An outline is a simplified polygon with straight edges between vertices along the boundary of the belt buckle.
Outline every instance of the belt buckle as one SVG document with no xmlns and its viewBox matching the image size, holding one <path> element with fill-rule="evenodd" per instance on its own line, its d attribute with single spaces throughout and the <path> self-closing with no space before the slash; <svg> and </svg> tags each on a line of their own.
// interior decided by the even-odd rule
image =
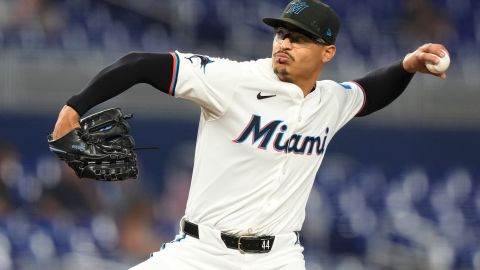
<svg viewBox="0 0 480 270">
<path fill-rule="evenodd" d="M 254 239 L 257 237 L 251 236 L 239 236 L 238 239 L 238 250 L 239 250 L 244 253 L 256 253 L 256 252 L 245 250 L 243 249 L 241 241 L 243 239 Z"/>
</svg>

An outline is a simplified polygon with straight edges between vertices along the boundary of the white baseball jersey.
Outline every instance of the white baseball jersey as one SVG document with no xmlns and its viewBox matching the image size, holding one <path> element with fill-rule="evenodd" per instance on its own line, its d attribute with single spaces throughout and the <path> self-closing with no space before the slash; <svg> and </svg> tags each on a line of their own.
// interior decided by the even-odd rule
<svg viewBox="0 0 480 270">
<path fill-rule="evenodd" d="M 301 89 L 295 84 L 280 81 L 273 71 L 271 58 L 242 62 L 177 52 L 171 54 L 174 58 L 174 77 L 168 94 L 180 98 L 189 99 L 200 105 L 201 111 L 192 181 L 185 216 L 189 221 L 211 226 L 219 230 L 236 234 L 271 235 L 299 231 L 304 221 L 306 204 L 316 175 L 328 145 L 334 134 L 359 112 L 364 104 L 365 96 L 360 86 L 352 82 L 338 83 L 326 80 L 317 82 L 316 89 L 305 97 Z"/>
</svg>

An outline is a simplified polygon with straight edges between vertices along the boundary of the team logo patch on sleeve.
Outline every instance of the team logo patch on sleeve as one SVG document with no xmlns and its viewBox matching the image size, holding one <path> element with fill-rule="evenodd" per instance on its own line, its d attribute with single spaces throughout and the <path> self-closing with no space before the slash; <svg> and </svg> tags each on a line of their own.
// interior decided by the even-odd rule
<svg viewBox="0 0 480 270">
<path fill-rule="evenodd" d="M 214 62 L 213 60 L 212 60 L 207 56 L 195 54 L 195 55 L 188 57 L 184 57 L 187 59 L 193 64 L 193 59 L 197 58 L 200 59 L 200 68 L 202 68 L 204 73 L 205 73 L 205 69 L 207 65 Z"/>
<path fill-rule="evenodd" d="M 352 87 L 349 83 L 343 82 L 345 83 L 339 83 L 341 86 L 347 90 L 351 90 L 352 88 Z"/>
</svg>

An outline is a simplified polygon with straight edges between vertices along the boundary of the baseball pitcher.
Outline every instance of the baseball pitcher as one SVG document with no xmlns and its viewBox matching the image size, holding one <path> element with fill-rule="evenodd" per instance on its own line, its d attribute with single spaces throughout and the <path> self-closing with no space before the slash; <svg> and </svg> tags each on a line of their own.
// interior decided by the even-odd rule
<svg viewBox="0 0 480 270">
<path fill-rule="evenodd" d="M 387 106 L 405 90 L 415 73 L 420 72 L 446 78 L 445 71 L 434 73 L 427 69 L 426 64 L 437 64 L 449 51 L 441 44 L 425 44 L 402 59 L 359 78 L 339 83 L 331 80 L 317 80 L 326 64 L 332 60 L 336 52 L 335 40 L 339 31 L 339 17 L 329 6 L 317 0 L 294 0 L 287 5 L 280 17 L 262 19 L 274 32 L 271 58 L 242 62 L 176 51 L 168 53 L 130 53 L 103 70 L 78 94 L 71 97 L 61 111 L 49 141 L 50 149 L 67 162 L 81 177 L 114 180 L 136 177 L 135 155 L 132 151 L 133 140 L 129 138 L 125 129 L 113 136 L 95 136 L 90 128 L 93 124 L 97 133 L 112 130 L 126 118 L 116 110 L 106 115 L 94 116 L 89 126 L 80 117 L 93 107 L 127 90 L 137 83 L 146 83 L 173 97 L 191 100 L 201 107 L 201 111 L 192 181 L 184 217 L 180 222 L 180 231 L 173 241 L 165 244 L 147 260 L 130 269 L 136 270 L 217 269 L 241 270 L 248 269 L 289 269 L 298 270 L 306 268 L 299 236 L 305 216 L 305 207 L 316 175 L 330 142 L 339 129 L 354 117 L 366 116 Z"/>
</svg>

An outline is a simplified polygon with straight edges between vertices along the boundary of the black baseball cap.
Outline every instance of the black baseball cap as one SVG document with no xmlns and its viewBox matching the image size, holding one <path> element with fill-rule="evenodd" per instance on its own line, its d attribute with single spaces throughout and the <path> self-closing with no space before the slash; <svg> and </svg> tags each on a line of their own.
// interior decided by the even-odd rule
<svg viewBox="0 0 480 270">
<path fill-rule="evenodd" d="M 292 0 L 286 7 L 282 14 L 279 18 L 264 18 L 263 22 L 268 25 L 274 27 L 285 27 L 291 30 L 295 30 L 315 38 L 321 38 L 328 44 L 334 44 L 340 27 L 340 22 L 338 16 L 329 5 L 317 0 Z"/>
</svg>

